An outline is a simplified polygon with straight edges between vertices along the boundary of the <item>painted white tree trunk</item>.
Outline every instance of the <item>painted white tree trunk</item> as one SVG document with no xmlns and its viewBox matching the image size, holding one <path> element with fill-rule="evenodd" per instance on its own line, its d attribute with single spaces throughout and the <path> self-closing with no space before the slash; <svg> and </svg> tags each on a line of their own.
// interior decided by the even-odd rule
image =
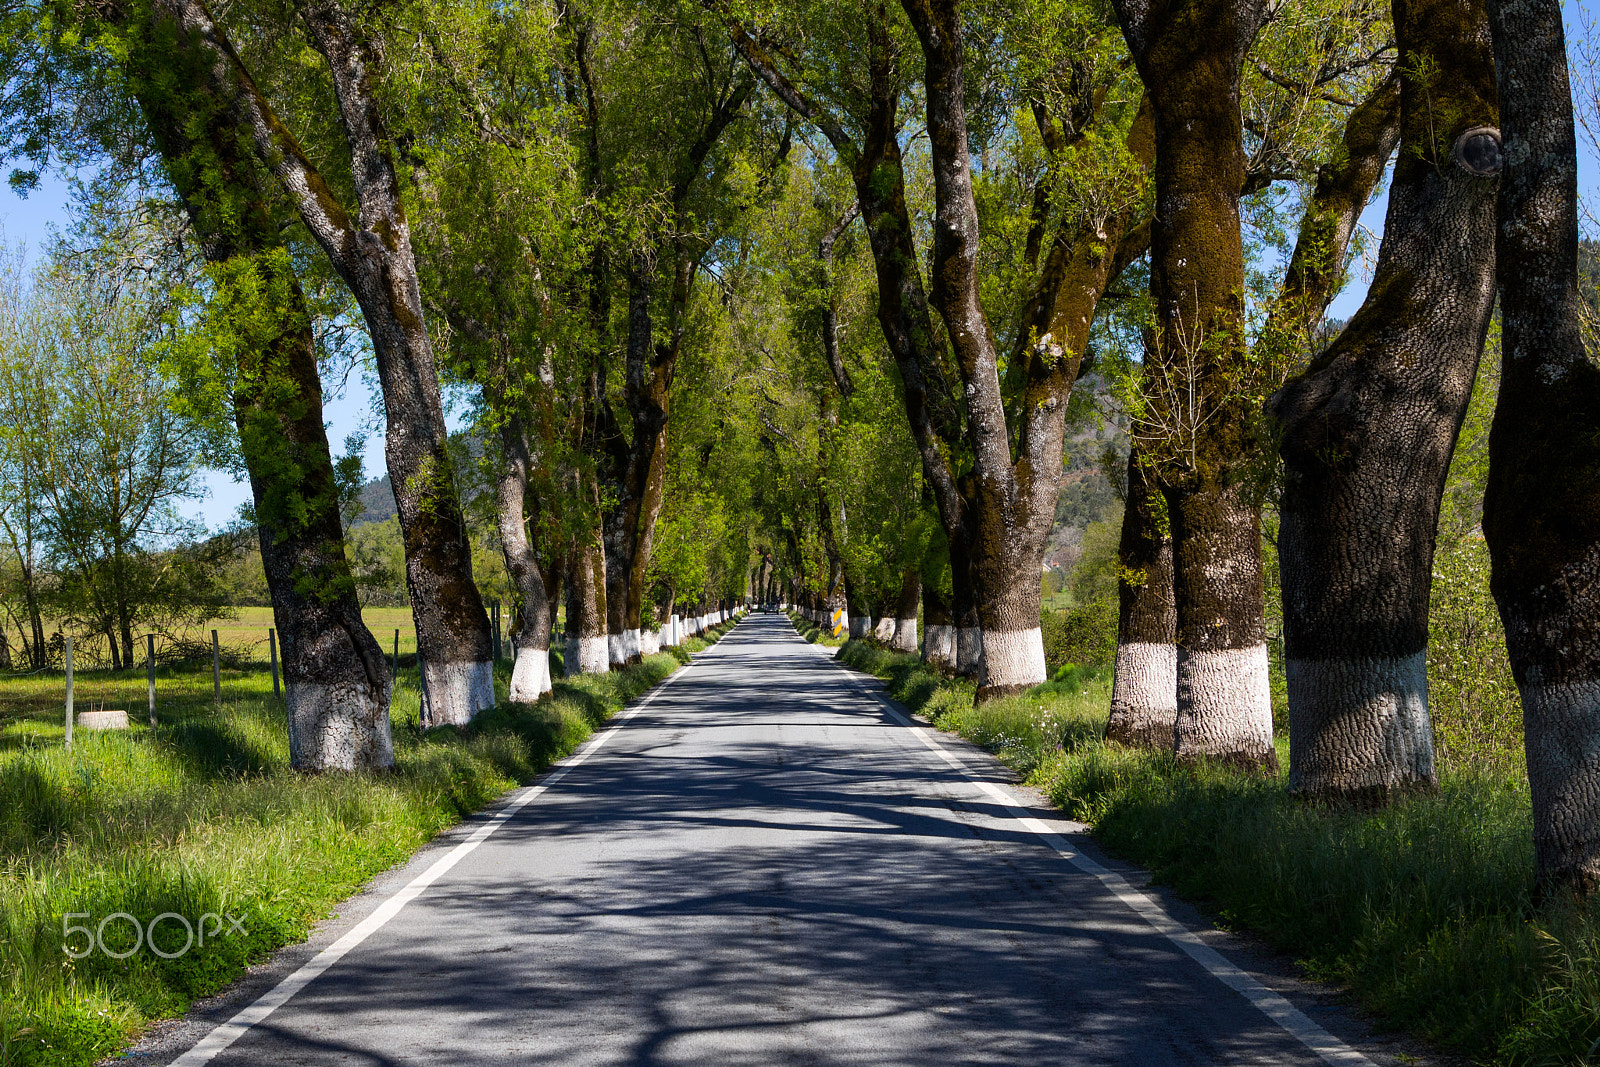
<svg viewBox="0 0 1600 1067">
<path fill-rule="evenodd" d="M 658 654 L 661 650 L 661 636 L 659 631 L 649 630 L 642 630 L 640 636 L 641 655 L 646 656 Z"/>
<path fill-rule="evenodd" d="M 392 767 L 394 762 L 387 695 L 375 692 L 364 682 L 338 684 L 290 683 L 286 691 L 289 730 L 293 740 L 291 750 L 297 754 L 296 769 L 315 770 L 354 770 Z"/>
<path fill-rule="evenodd" d="M 549 687 L 549 655 L 547 649 L 522 646 L 517 649 L 510 685 L 509 698 L 510 702 L 534 703 Z"/>
<path fill-rule="evenodd" d="M 1036 627 L 1020 631 L 982 630 L 982 656 L 983 676 L 980 684 L 990 688 L 1020 689 L 1044 683 L 1048 678 L 1041 628 Z"/>
<path fill-rule="evenodd" d="M 568 639 L 565 671 L 568 676 L 584 673 L 606 673 L 609 668 L 609 642 L 606 636 L 589 637 Z"/>
<path fill-rule="evenodd" d="M 623 636 L 625 657 L 630 661 L 642 655 L 641 630 L 636 628 L 625 631 Z"/>
<path fill-rule="evenodd" d="M 1369 794 L 1379 799 L 1394 792 L 1437 785 L 1428 697 L 1425 651 L 1405 657 L 1326 660 L 1288 659 L 1285 664 L 1290 710 L 1291 753 L 1290 790 L 1332 795 Z"/>
<path fill-rule="evenodd" d="M 889 646 L 895 651 L 905 653 L 916 653 L 919 649 L 917 618 L 913 616 L 909 618 L 895 620 L 893 636 Z"/>
<path fill-rule="evenodd" d="M 876 620 L 873 627 L 872 633 L 875 639 L 886 645 L 892 644 L 897 620 L 892 617 L 883 617 Z"/>
<path fill-rule="evenodd" d="M 607 634 L 606 640 L 607 644 L 608 663 L 613 670 L 626 665 L 627 660 L 626 645 L 626 635 L 622 633 Z"/>
<path fill-rule="evenodd" d="M 1267 647 L 1264 643 L 1246 648 L 1204 651 L 1177 650 L 1177 708 L 1175 746 L 1180 758 L 1207 756 L 1226 757 L 1233 762 L 1276 768 L 1276 757 L 1273 743 Z"/>
<path fill-rule="evenodd" d="M 867 616 L 849 616 L 849 635 L 851 639 L 864 639 L 871 630 L 871 619 Z"/>
<path fill-rule="evenodd" d="M 932 665 L 954 668 L 956 664 L 956 628 L 949 625 L 934 625 L 927 627 L 924 634 L 923 655 L 924 661 Z"/>
<path fill-rule="evenodd" d="M 1107 739 L 1170 752 L 1174 745 L 1177 711 L 1177 649 L 1175 644 L 1160 642 L 1130 642 L 1119 643 L 1116 654 Z"/>
<path fill-rule="evenodd" d="M 425 659 L 423 666 L 423 687 L 421 721 L 425 728 L 443 725 L 465 725 L 481 710 L 495 706 L 492 664 L 486 661 L 462 661 L 438 663 Z"/>
</svg>

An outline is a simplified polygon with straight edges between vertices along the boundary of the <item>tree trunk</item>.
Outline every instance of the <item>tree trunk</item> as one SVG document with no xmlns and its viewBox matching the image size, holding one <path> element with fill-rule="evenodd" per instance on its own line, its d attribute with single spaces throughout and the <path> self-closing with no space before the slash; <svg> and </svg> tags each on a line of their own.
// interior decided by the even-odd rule
<svg viewBox="0 0 1600 1067">
<path fill-rule="evenodd" d="M 387 421 L 385 452 L 405 541 L 407 581 L 424 669 L 424 726 L 465 722 L 494 701 L 489 621 L 471 574 L 471 556 L 446 443 L 447 435 L 407 220 L 394 167 L 390 141 L 380 117 L 374 87 L 378 79 L 375 51 L 339 3 L 323 0 L 300 10 L 315 47 L 326 58 L 349 149 L 360 217 L 352 219 L 249 76 L 199 0 L 160 0 L 157 10 L 172 17 L 207 54 L 220 99 L 226 100 L 236 121 L 254 138 L 256 155 L 276 174 L 307 226 L 357 300 L 368 328 L 384 396 Z"/>
<path fill-rule="evenodd" d="M 893 651 L 915 654 L 919 651 L 918 628 L 918 608 L 922 588 L 920 571 L 908 568 L 903 574 L 899 595 L 896 602 L 894 615 L 895 623 L 893 634 L 889 643 Z"/>
<path fill-rule="evenodd" d="M 525 501 L 529 473 L 534 465 L 520 419 L 510 416 L 501 427 L 501 438 L 505 457 L 498 485 L 498 523 L 507 571 L 521 599 L 521 627 L 508 695 L 511 702 L 533 703 L 551 689 L 549 665 L 550 611 L 544 576 L 527 531 Z"/>
<path fill-rule="evenodd" d="M 1290 790 L 1300 794 L 1368 804 L 1384 804 L 1398 792 L 1437 786 L 1426 676 L 1428 613 L 1438 512 L 1453 449 L 1468 404 L 1494 302 L 1493 210 L 1497 181 L 1464 167 L 1454 150 L 1458 137 L 1497 121 L 1494 71 L 1483 1 L 1411 0 L 1396 4 L 1394 13 L 1401 79 L 1401 143 L 1377 268 L 1366 302 L 1332 346 L 1274 398 L 1270 410 L 1281 421 L 1285 473 L 1280 541 L 1291 751 Z M 1482 133 L 1482 137 L 1498 155 L 1498 139 Z"/>
<path fill-rule="evenodd" d="M 977 603 L 979 596 L 972 571 L 969 547 L 966 542 L 964 528 L 958 528 L 954 537 L 946 533 L 952 576 L 951 610 L 953 618 L 955 645 L 954 669 L 959 676 L 981 683 L 983 668 L 983 650 L 982 633 Z"/>
<path fill-rule="evenodd" d="M 897 622 L 894 601 L 884 594 L 875 599 L 872 604 L 871 636 L 877 641 L 887 647 L 892 643 Z"/>
<path fill-rule="evenodd" d="M 285 247 L 218 83 L 214 52 L 210 71 L 184 63 L 194 49 L 211 47 L 184 13 L 171 7 L 158 10 L 151 50 L 134 62 L 141 72 L 180 71 L 178 93 L 170 82 L 135 79 L 135 92 L 179 194 L 202 239 L 206 259 L 221 269 L 217 303 L 234 298 L 234 282 L 277 298 L 269 328 L 235 351 L 234 415 L 252 491 L 265 574 L 272 599 L 285 685 L 291 766 L 304 771 L 382 769 L 394 766 L 388 709 L 393 681 L 379 646 L 364 623 L 345 552 L 334 473 L 323 421 L 322 396 L 309 315 Z"/>
<path fill-rule="evenodd" d="M 1246 177 L 1239 95 L 1242 63 L 1267 11 L 1265 0 L 1176 0 L 1151 4 L 1114 0 L 1121 26 L 1154 108 L 1157 147 L 1154 166 L 1156 202 L 1151 258 L 1156 330 L 1153 419 L 1143 428 L 1171 522 L 1177 638 L 1177 754 L 1182 758 L 1208 757 L 1268 771 L 1275 769 L 1262 595 L 1258 507 L 1246 462 L 1252 455 L 1253 402 L 1237 381 L 1248 365 L 1243 336 L 1243 262 L 1238 201 Z"/>
<path fill-rule="evenodd" d="M 1162 499 L 1135 451 L 1130 452 L 1124 516 L 1119 545 L 1119 605 L 1118 638 L 1109 718 L 1105 735 L 1107 740 L 1160 751 L 1173 751 L 1176 737 L 1177 693 L 1176 615 L 1172 586 L 1172 542 Z"/>
<path fill-rule="evenodd" d="M 605 554 L 596 531 L 583 538 L 572 552 L 567 581 L 567 636 L 564 661 L 566 675 L 573 676 L 582 673 L 605 673 L 610 667 L 607 634 L 607 579 Z"/>
<path fill-rule="evenodd" d="M 1527 766 L 1532 798 L 1536 867 L 1542 894 L 1568 888 L 1587 894 L 1600 885 L 1600 373 L 1581 327 L 1585 311 L 1578 288 L 1577 157 L 1560 5 L 1548 0 L 1511 5 L 1490 3 L 1505 144 L 1498 210 L 1497 258 L 1503 320 L 1502 379 L 1490 440 L 1490 465 L 1483 524 L 1492 559 L 1491 585 L 1505 626 L 1508 651 L 1523 704 Z"/>
<path fill-rule="evenodd" d="M 848 631 L 850 639 L 862 640 L 870 635 L 871 621 L 870 609 L 858 584 L 848 576 L 847 572 L 844 582 L 847 605 Z"/>
<path fill-rule="evenodd" d="M 36 570 L 31 561 L 32 553 L 30 543 L 29 561 L 23 570 L 25 597 L 32 636 L 32 641 L 29 653 L 29 666 L 35 670 L 43 668 L 48 662 L 47 645 L 35 580 Z"/>
<path fill-rule="evenodd" d="M 937 668 L 954 670 L 956 661 L 956 634 L 950 604 L 936 584 L 924 581 L 922 589 L 924 627 L 922 653 L 924 662 Z"/>
</svg>

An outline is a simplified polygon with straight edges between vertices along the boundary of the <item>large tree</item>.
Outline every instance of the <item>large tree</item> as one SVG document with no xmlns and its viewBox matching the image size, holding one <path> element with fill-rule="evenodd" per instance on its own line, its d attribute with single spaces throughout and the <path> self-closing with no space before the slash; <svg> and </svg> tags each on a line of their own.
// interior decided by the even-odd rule
<svg viewBox="0 0 1600 1067">
<path fill-rule="evenodd" d="M 1501 386 L 1490 438 L 1490 472 L 1484 504 L 1484 530 L 1492 558 L 1491 585 L 1504 623 L 1511 662 L 1522 700 L 1538 877 L 1545 892 L 1568 886 L 1588 893 L 1600 885 L 1600 375 L 1578 292 L 1577 155 L 1561 6 L 1550 0 L 1513 5 L 1497 0 L 1489 5 L 1504 142 L 1496 247 L 1503 320 Z"/>
<path fill-rule="evenodd" d="M 303 5 L 297 13 L 311 43 L 324 60 L 340 122 L 356 209 L 352 212 L 339 197 L 253 77 L 225 32 L 199 0 L 155 0 L 154 12 L 175 24 L 186 44 L 206 60 L 216 96 L 227 104 L 230 121 L 249 135 L 256 157 L 272 172 L 311 235 L 358 301 L 373 347 L 387 415 L 385 452 L 406 546 L 406 570 L 423 667 L 423 722 L 428 725 L 465 722 L 495 701 L 488 617 L 471 573 L 471 560 L 442 409 L 438 379 L 395 156 L 378 93 L 384 74 L 384 57 L 370 31 L 335 0 Z"/>
<path fill-rule="evenodd" d="M 1401 139 L 1377 268 L 1365 303 L 1337 339 L 1273 399 L 1272 410 L 1281 423 L 1285 469 L 1280 546 L 1291 735 L 1290 789 L 1306 794 L 1380 803 L 1396 792 L 1436 784 L 1426 678 L 1429 596 L 1439 501 L 1489 325 L 1494 295 L 1491 228 L 1498 162 L 1494 74 L 1482 5 L 1405 0 L 1394 5 Z M 1392 135 L 1393 117 L 1357 113 L 1346 141 L 1348 161 L 1376 170 L 1387 153 L 1378 143 Z M 1349 198 L 1344 216 L 1365 197 Z"/>
<path fill-rule="evenodd" d="M 284 241 L 282 221 L 265 176 L 213 79 L 214 57 L 170 17 L 159 14 L 150 24 L 135 28 L 127 63 L 133 92 L 211 267 L 212 292 L 208 311 L 224 372 L 230 372 L 233 414 L 250 483 L 264 566 L 282 653 L 292 765 L 301 769 L 382 769 L 393 765 L 388 712 L 392 681 L 379 646 L 364 623 L 344 547 L 338 488 L 323 422 L 322 396 L 311 319 Z"/>
</svg>

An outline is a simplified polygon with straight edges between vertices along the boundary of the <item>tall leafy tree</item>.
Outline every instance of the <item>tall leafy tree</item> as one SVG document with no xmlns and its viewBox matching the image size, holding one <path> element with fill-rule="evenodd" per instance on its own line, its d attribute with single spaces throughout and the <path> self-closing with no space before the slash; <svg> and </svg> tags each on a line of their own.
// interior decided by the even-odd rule
<svg viewBox="0 0 1600 1067">
<path fill-rule="evenodd" d="M 805 49 L 797 48 L 788 25 L 747 26 L 729 12 L 729 31 L 752 67 L 787 105 L 822 134 L 851 176 L 878 272 L 878 321 L 900 371 L 904 407 L 941 519 L 951 562 L 958 665 L 975 671 L 979 636 L 984 664 L 980 700 L 1042 682 L 1046 668 L 1038 622 L 1040 562 L 1059 484 L 1066 402 L 1085 355 L 1087 332 L 1099 297 L 1128 257 L 1119 253 L 1138 186 L 1104 181 L 1091 211 L 1042 199 L 1036 242 L 1052 249 L 1043 266 L 1029 270 L 1027 314 L 1014 324 L 1010 349 L 998 342 L 984 304 L 980 256 L 983 227 L 972 186 L 964 21 L 954 5 L 906 4 L 904 15 L 880 5 L 859 18 L 807 26 Z M 1045 43 L 1055 84 L 1076 80 L 1075 91 L 1040 99 L 1041 122 L 1068 124 L 1054 108 L 1064 100 L 1083 107 L 1072 113 L 1074 133 L 1094 124 L 1113 147 L 1126 146 L 1134 112 L 1104 106 L 1119 69 L 1105 48 L 1112 35 L 1094 13 L 1072 10 L 1044 21 L 1063 30 Z M 911 59 L 921 52 L 935 197 L 931 291 L 924 285 L 900 132 L 902 103 L 916 84 Z M 1008 26 L 1029 39 L 1019 18 Z M 921 43 L 914 51 L 906 29 Z"/>
<path fill-rule="evenodd" d="M 383 53 L 372 31 L 335 0 L 306 5 L 296 10 L 309 41 L 326 63 L 356 205 L 353 213 L 334 190 L 251 73 L 225 31 L 198 0 L 154 0 L 153 14 L 175 26 L 178 39 L 204 63 L 215 96 L 236 128 L 248 134 L 254 155 L 272 174 L 311 235 L 356 298 L 372 342 L 387 415 L 385 452 L 406 543 L 406 572 L 423 664 L 423 723 L 430 725 L 465 722 L 494 701 L 488 618 L 471 573 L 471 557 L 447 440 L 436 368 L 394 148 L 378 93 L 386 75 Z"/>
</svg>

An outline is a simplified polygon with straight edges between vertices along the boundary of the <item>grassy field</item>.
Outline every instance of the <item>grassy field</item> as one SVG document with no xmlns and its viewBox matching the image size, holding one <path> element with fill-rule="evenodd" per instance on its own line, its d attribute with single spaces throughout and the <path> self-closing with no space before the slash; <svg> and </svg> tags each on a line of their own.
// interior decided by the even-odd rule
<svg viewBox="0 0 1600 1067">
<path fill-rule="evenodd" d="M 0 680 L 6 711 L 0 722 L 0 1067 L 90 1064 L 116 1051 L 154 1019 L 181 1013 L 195 999 L 215 992 L 276 947 L 305 937 L 312 924 L 374 874 L 403 860 L 427 840 L 568 753 L 607 717 L 660 680 L 707 643 L 696 639 L 629 670 L 560 681 L 553 696 L 533 706 L 500 705 L 464 729 L 420 730 L 415 673 L 402 671 L 391 711 L 398 768 L 391 774 L 306 776 L 290 771 L 282 705 L 272 697 L 271 676 L 258 668 L 234 672 L 222 707 L 212 704 L 210 669 L 163 672 L 160 726 L 112 733 L 80 733 L 65 751 L 59 701 L 42 710 L 29 706 L 59 693 L 61 675 Z M 206 915 L 241 917 L 238 929 L 224 921 L 202 948 L 186 942 L 182 920 L 202 924 Z M 84 680 L 119 703 L 129 684 L 143 700 L 143 680 L 95 676 Z M 134 931 L 171 912 L 148 942 L 140 943 Z M 503 665 L 496 683 L 503 700 L 510 665 Z"/>
<path fill-rule="evenodd" d="M 888 680 L 891 695 L 938 726 L 987 747 L 1074 818 L 1092 824 L 1097 840 L 1212 910 L 1223 925 L 1251 930 L 1297 960 L 1309 976 L 1350 989 L 1360 1001 L 1396 1026 L 1485 1065 L 1574 1065 L 1600 1062 L 1600 916 L 1566 900 L 1534 901 L 1530 811 L 1526 780 L 1499 765 L 1445 764 L 1440 790 L 1376 811 L 1338 809 L 1292 801 L 1279 778 L 1265 779 L 1211 766 L 1178 767 L 1169 756 L 1130 749 L 1102 740 L 1110 689 L 1109 671 L 1064 667 L 1052 682 L 1025 695 L 974 707 L 971 684 L 931 673 L 914 657 L 852 641 L 839 651 L 840 661 Z M 1286 738 L 1278 738 L 1282 773 L 1287 771 Z"/>
</svg>

